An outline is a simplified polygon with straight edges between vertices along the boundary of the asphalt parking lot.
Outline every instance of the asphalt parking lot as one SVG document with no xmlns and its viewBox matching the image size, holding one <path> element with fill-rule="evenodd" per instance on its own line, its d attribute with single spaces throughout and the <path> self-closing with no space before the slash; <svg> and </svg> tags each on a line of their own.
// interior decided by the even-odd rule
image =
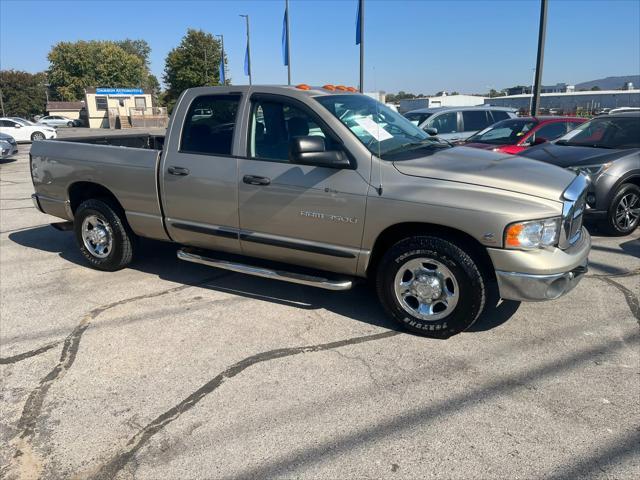
<svg viewBox="0 0 640 480">
<path fill-rule="evenodd" d="M 28 145 L 21 145 L 17 159 L 0 163 L 1 395 L 0 478 L 198 479 L 203 478 L 635 478 L 640 471 L 640 232 L 619 239 L 593 233 L 590 273 L 572 293 L 556 301 L 536 304 L 502 303 L 491 309 L 469 331 L 442 342 L 400 332 L 385 318 L 372 291 L 362 285 L 349 292 L 334 293 L 226 272 L 176 260 L 176 246 L 148 241 L 142 244 L 142 253 L 132 267 L 115 273 L 98 272 L 85 266 L 70 232 L 60 232 L 47 225 L 57 220 L 37 212 L 31 202 L 32 187 L 28 169 Z"/>
</svg>

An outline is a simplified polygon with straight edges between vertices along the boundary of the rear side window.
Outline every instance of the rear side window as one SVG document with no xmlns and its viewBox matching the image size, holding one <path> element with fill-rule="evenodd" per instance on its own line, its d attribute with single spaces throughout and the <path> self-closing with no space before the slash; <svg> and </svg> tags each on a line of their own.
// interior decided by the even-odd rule
<svg viewBox="0 0 640 480">
<path fill-rule="evenodd" d="M 238 108 L 240 100 L 240 95 L 209 95 L 196 98 L 190 106 L 185 118 L 182 134 L 180 151 L 185 153 L 231 155 L 233 136 Z"/>
<path fill-rule="evenodd" d="M 478 131 L 483 129 L 489 125 L 493 124 L 493 121 L 486 110 L 478 110 L 474 111 L 464 111 L 462 112 L 464 131 Z"/>
<path fill-rule="evenodd" d="M 493 118 L 494 122 L 496 122 L 504 120 L 511 118 L 506 111 L 491 111 L 490 114 Z"/>
</svg>

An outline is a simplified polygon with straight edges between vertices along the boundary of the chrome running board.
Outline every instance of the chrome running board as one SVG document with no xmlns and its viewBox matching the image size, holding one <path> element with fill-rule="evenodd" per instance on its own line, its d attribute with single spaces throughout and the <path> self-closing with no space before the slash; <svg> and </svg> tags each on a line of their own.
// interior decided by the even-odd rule
<svg viewBox="0 0 640 480">
<path fill-rule="evenodd" d="M 353 281 L 348 279 L 333 280 L 322 277 L 271 269 L 206 257 L 188 250 L 180 249 L 177 253 L 177 257 L 181 260 L 196 263 L 240 273 L 287 282 L 310 286 L 328 290 L 339 291 L 352 289 Z"/>
</svg>

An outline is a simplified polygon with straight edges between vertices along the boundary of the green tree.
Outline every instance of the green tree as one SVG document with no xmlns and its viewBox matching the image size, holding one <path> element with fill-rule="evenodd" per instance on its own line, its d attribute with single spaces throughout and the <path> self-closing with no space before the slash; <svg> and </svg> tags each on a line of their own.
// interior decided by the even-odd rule
<svg viewBox="0 0 640 480">
<path fill-rule="evenodd" d="M 211 86 L 219 84 L 219 67 L 221 55 L 221 49 L 220 42 L 211 34 L 201 30 L 189 29 L 178 46 L 170 51 L 166 59 L 163 79 L 167 87 L 165 98 L 167 105 L 171 108 L 182 91 L 188 88 L 207 85 Z"/>
<path fill-rule="evenodd" d="M 149 75 L 143 59 L 137 54 L 128 52 L 115 42 L 107 41 L 80 41 L 76 42 L 61 42 L 55 45 L 48 54 L 50 65 L 48 72 L 48 77 L 51 87 L 58 97 L 66 101 L 79 100 L 83 98 L 85 87 L 144 87 Z"/>
<path fill-rule="evenodd" d="M 596 85 L 596 86 L 591 87 L 591 89 L 589 90 L 594 91 L 600 91 L 601 89 L 600 87 Z"/>
<path fill-rule="evenodd" d="M 155 75 L 151 74 L 150 67 L 150 62 L 149 58 L 151 51 L 149 44 L 145 40 L 139 39 L 130 39 L 126 39 L 121 41 L 115 41 L 116 45 L 123 49 L 127 53 L 135 55 L 143 61 L 145 70 L 145 77 L 142 83 L 143 88 L 151 91 L 155 102 L 160 92 L 160 85 L 158 80 Z"/>
<path fill-rule="evenodd" d="M 44 113 L 46 101 L 46 77 L 44 73 L 40 73 L 32 74 L 24 71 L 8 70 L 2 70 L 0 73 L 0 89 L 2 96 L 5 114 L 9 116 L 16 116 L 29 118 L 35 115 Z"/>
</svg>

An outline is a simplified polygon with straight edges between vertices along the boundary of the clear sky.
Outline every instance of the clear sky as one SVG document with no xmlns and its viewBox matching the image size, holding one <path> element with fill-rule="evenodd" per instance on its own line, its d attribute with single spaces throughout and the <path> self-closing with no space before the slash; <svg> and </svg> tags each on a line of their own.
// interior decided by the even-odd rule
<svg viewBox="0 0 640 480">
<path fill-rule="evenodd" d="M 404 91 L 427 94 L 442 90 L 476 93 L 532 82 L 536 54 L 539 0 L 468 1 L 404 0 L 366 0 L 365 15 L 365 90 Z M 224 35 L 230 75 L 234 84 L 249 83 L 243 72 L 245 40 L 244 20 L 238 14 L 250 14 L 253 83 L 286 84 L 286 67 L 282 66 L 281 39 L 284 0 L 226 1 L 59 1 L 0 0 L 0 68 L 36 72 L 47 68 L 47 52 L 57 41 L 136 38 L 144 39 L 151 45 L 151 68 L 161 81 L 167 51 L 177 45 L 189 27 Z M 640 0 L 550 0 L 543 84 L 576 83 L 607 76 L 640 74 Z M 292 81 L 296 83 L 357 85 L 359 51 L 355 43 L 356 0 L 290 0 Z"/>
</svg>

